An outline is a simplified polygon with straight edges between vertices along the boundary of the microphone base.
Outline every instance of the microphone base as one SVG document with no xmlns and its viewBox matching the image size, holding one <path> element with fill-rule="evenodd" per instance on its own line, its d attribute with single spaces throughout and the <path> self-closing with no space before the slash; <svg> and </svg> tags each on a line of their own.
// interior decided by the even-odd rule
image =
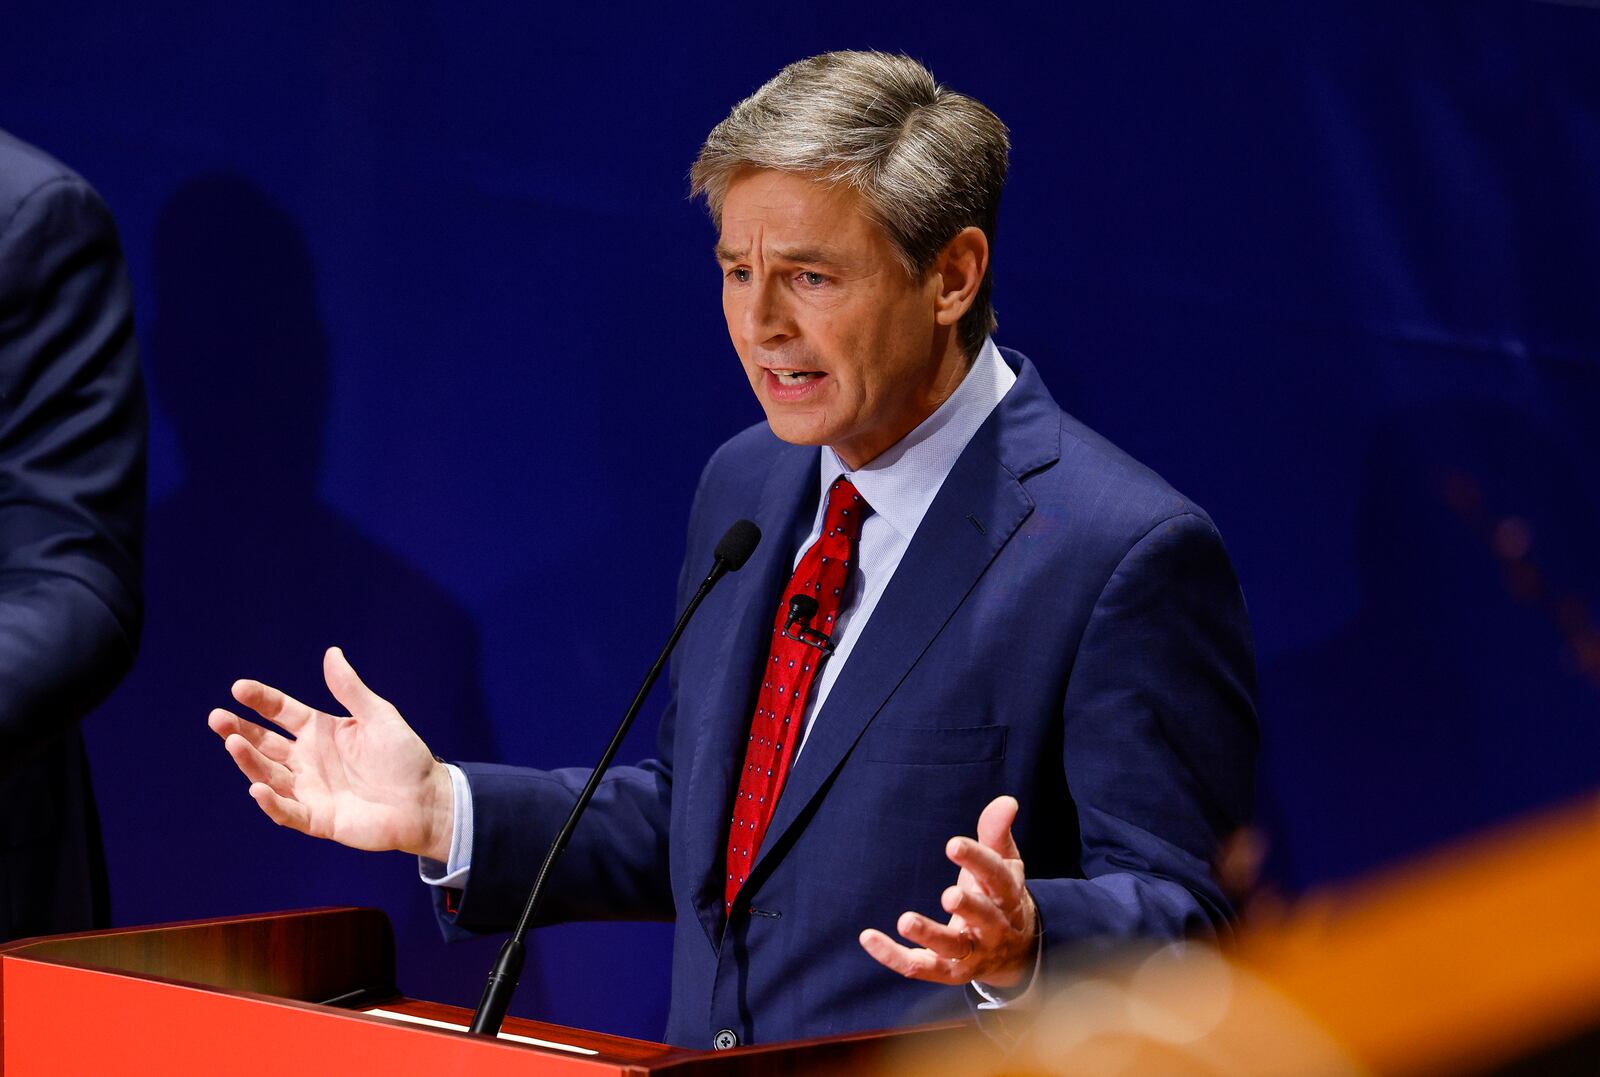
<svg viewBox="0 0 1600 1077">
<path fill-rule="evenodd" d="M 519 981 L 526 955 L 525 942 L 514 934 L 502 945 L 495 964 L 490 973 L 469 1030 L 472 1034 L 494 1037 L 498 1035 L 511 1000 Z"/>
</svg>

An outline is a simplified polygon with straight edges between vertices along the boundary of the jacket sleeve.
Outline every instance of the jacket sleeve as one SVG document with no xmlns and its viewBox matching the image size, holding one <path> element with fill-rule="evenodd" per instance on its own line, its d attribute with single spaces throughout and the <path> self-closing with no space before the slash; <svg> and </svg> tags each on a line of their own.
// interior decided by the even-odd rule
<svg viewBox="0 0 1600 1077">
<path fill-rule="evenodd" d="M 132 664 L 141 624 L 141 569 L 147 418 L 134 334 L 131 293 L 114 225 L 106 206 L 86 183 L 66 173 L 48 180 L 8 207 L 0 204 L 0 776 L 10 772 L 34 751 L 101 701 Z"/>
<path fill-rule="evenodd" d="M 1258 741 L 1254 662 L 1244 598 L 1220 538 L 1208 518 L 1189 513 L 1163 520 L 1131 546 L 1108 579 L 1088 621 L 1069 680 L 1064 706 L 1063 748 L 1066 777 L 1079 817 L 1083 878 L 1029 880 L 1043 920 L 1045 968 L 1113 940 L 1210 935 L 1224 929 L 1233 911 L 1213 875 L 1213 858 L 1222 839 L 1247 821 Z"/>
</svg>

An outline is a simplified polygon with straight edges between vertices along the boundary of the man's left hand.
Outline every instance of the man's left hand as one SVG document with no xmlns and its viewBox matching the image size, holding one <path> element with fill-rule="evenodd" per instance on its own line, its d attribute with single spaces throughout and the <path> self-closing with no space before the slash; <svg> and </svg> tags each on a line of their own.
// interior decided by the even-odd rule
<svg viewBox="0 0 1600 1077">
<path fill-rule="evenodd" d="M 908 910 L 897 919 L 897 932 L 918 948 L 903 946 L 876 929 L 866 929 L 859 937 L 860 944 L 876 961 L 909 978 L 957 986 L 975 980 L 994 988 L 1012 988 L 1031 978 L 1036 961 L 1038 914 L 1025 883 L 1024 867 L 1011 831 L 1019 806 L 1015 798 L 1004 795 L 990 802 L 980 815 L 977 840 L 962 836 L 952 838 L 946 846 L 947 857 L 960 868 L 957 883 L 944 891 L 940 903 L 951 919 L 943 925 Z"/>
</svg>

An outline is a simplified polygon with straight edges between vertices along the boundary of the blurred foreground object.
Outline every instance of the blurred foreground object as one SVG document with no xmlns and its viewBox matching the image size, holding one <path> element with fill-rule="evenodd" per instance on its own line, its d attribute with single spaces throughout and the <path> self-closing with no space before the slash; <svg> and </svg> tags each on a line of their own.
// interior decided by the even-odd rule
<svg viewBox="0 0 1600 1077">
<path fill-rule="evenodd" d="M 1345 889 L 1300 902 L 1277 923 L 1245 929 L 1228 951 L 1182 943 L 1099 967 L 1049 999 L 1023 1041 L 1005 1055 L 986 1037 L 974 1036 L 964 1051 L 910 1052 L 896 1059 L 892 1072 L 961 1075 L 1238 1074 L 1595 1074 L 1600 1068 L 1600 799 L 1589 798 L 1573 806 L 1499 829 Z"/>
</svg>

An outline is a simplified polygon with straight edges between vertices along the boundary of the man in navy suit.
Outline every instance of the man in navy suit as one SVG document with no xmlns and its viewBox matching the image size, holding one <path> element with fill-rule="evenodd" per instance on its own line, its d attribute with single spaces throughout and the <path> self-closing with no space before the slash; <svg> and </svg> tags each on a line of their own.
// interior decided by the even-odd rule
<svg viewBox="0 0 1600 1077">
<path fill-rule="evenodd" d="M 108 923 L 104 856 L 78 721 L 123 677 L 133 661 L 141 623 L 141 548 L 144 507 L 146 411 L 134 332 L 130 289 L 112 217 L 96 193 L 80 177 L 38 150 L 0 131 L 0 836 L 0 939 L 80 930 Z"/>
<path fill-rule="evenodd" d="M 716 1048 L 903 1024 L 973 1002 L 983 1009 L 1016 1005 L 1083 948 L 1131 938 L 1214 933 L 1231 913 L 1210 869 L 1219 840 L 1247 818 L 1256 741 L 1252 657 L 1243 598 L 1214 525 L 1199 508 L 1057 407 L 1026 358 L 993 345 L 990 254 L 1008 150 L 1004 125 L 978 102 L 941 87 L 913 60 L 873 53 L 836 53 L 790 65 L 711 132 L 692 175 L 716 222 L 727 329 L 768 421 L 728 441 L 705 468 L 694 503 L 679 599 L 686 602 L 729 522 L 750 517 L 766 537 L 748 566 L 712 595 L 678 646 L 656 759 L 610 771 L 550 883 L 549 918 L 673 918 L 676 927 L 669 1041 Z M 436 763 L 392 707 L 365 687 L 335 649 L 324 663 L 329 686 L 354 718 L 326 716 L 251 680 L 234 685 L 235 698 L 294 734 L 293 741 L 222 710 L 210 716 L 264 811 L 279 823 L 367 848 L 402 848 L 422 855 L 453 927 L 505 930 L 587 772 Z M 796 595 L 814 596 L 817 620 L 787 614 Z"/>
</svg>

